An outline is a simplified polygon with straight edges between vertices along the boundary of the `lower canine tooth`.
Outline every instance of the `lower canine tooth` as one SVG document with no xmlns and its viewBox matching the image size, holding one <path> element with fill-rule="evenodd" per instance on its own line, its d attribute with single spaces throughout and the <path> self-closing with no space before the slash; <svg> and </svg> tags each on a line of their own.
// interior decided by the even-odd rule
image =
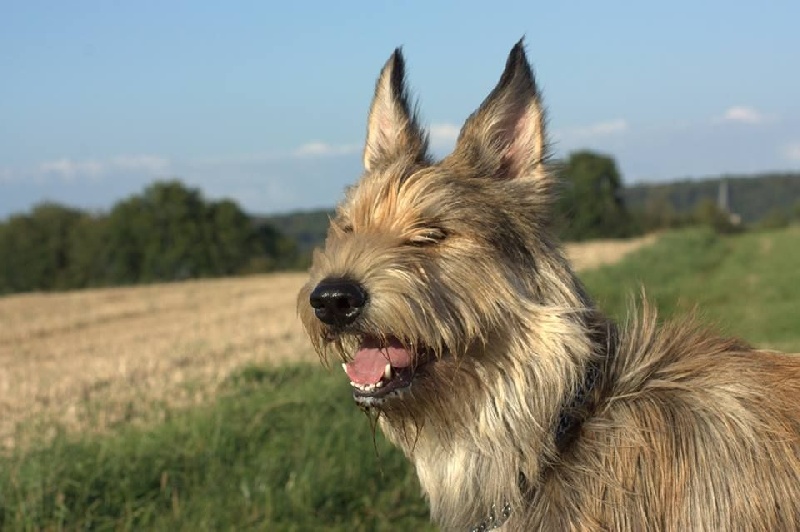
<svg viewBox="0 0 800 532">
<path fill-rule="evenodd" d="M 391 365 L 390 364 L 386 364 L 384 371 L 383 377 L 387 380 L 391 379 L 392 373 Z"/>
</svg>

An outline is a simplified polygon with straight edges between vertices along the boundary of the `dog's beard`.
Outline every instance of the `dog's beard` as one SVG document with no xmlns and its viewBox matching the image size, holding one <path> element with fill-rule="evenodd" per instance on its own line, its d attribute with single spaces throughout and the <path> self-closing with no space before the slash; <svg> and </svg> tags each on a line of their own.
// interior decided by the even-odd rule
<svg viewBox="0 0 800 532">
<path fill-rule="evenodd" d="M 469 348 L 454 353 L 446 348 L 433 349 L 418 341 L 403 341 L 392 335 L 351 334 L 329 337 L 327 355 L 338 354 L 343 361 L 341 365 L 352 388 L 354 403 L 371 416 L 382 419 L 391 425 L 392 440 L 412 449 L 424 426 L 428 425 L 442 428 L 451 435 L 440 438 L 443 445 L 460 434 L 473 417 L 475 405 L 485 399 L 486 367 L 482 360 L 486 346 L 483 342 L 472 343 Z"/>
</svg>

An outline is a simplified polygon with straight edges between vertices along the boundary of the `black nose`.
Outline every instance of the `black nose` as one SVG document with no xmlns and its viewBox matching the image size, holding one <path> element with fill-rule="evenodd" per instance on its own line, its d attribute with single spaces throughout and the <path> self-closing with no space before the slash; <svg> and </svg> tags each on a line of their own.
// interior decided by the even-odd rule
<svg viewBox="0 0 800 532">
<path fill-rule="evenodd" d="M 309 300 L 310 304 L 314 309 L 316 317 L 324 323 L 331 325 L 347 325 L 353 323 L 361 312 L 366 302 L 367 294 L 361 285 L 351 280 L 336 278 L 329 278 L 320 282 L 311 293 Z"/>
</svg>

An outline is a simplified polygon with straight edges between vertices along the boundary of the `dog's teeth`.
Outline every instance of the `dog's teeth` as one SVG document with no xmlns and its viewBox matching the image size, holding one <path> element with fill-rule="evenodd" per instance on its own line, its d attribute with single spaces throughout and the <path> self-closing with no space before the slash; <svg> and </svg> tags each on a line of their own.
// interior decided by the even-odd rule
<svg viewBox="0 0 800 532">
<path fill-rule="evenodd" d="M 378 382 L 374 384 L 374 388 L 379 388 L 383 386 L 383 381 L 378 381 Z"/>
<path fill-rule="evenodd" d="M 344 371 L 347 372 L 347 364 L 344 362 L 342 362 L 341 366 Z"/>
<path fill-rule="evenodd" d="M 391 379 L 392 373 L 391 365 L 390 364 L 386 364 L 383 375 L 384 379 L 389 380 Z"/>
</svg>

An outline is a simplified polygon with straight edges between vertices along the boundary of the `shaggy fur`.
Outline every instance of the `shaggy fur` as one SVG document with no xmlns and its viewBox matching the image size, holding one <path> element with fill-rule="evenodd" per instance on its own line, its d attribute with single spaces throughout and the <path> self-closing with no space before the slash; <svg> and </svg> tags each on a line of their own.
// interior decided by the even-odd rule
<svg viewBox="0 0 800 532">
<path fill-rule="evenodd" d="M 383 399 L 360 402 L 378 415 L 382 431 L 412 460 L 430 504 L 432 519 L 446 530 L 469 530 L 486 522 L 487 515 L 507 503 L 512 510 L 502 530 L 799 530 L 800 521 L 800 358 L 755 350 L 739 341 L 719 338 L 687 321 L 661 326 L 645 304 L 624 327 L 611 323 L 598 311 L 560 251 L 548 227 L 554 177 L 548 170 L 544 112 L 521 41 L 513 48 L 498 85 L 464 125 L 452 155 L 433 163 L 405 86 L 403 58 L 397 49 L 379 76 L 369 117 L 363 176 L 339 206 L 324 248 L 316 251 L 309 281 L 297 299 L 300 317 L 318 353 L 349 362 L 368 339 L 398 340 L 413 357 L 413 380 L 408 387 Z M 330 279 L 355 283 L 365 295 L 364 302 L 350 300 L 358 318 L 346 323 L 325 323 L 308 302 L 316 287 Z M 556 441 L 556 426 L 594 363 L 600 375 L 573 414 L 580 424 L 565 446 Z"/>
</svg>

